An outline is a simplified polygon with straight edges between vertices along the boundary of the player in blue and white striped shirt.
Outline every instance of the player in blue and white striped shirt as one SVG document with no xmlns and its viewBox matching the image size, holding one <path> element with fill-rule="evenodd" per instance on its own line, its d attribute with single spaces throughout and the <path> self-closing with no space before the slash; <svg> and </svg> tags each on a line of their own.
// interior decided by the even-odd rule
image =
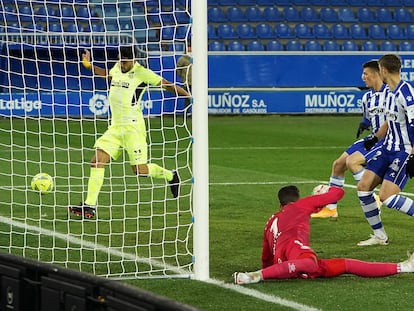
<svg viewBox="0 0 414 311">
<path fill-rule="evenodd" d="M 388 85 L 390 92 L 385 107 L 385 112 L 387 120 L 375 135 L 371 135 L 365 138 L 364 146 L 369 151 L 379 139 L 385 137 L 382 147 L 368 163 L 362 179 L 358 184 L 358 194 L 364 214 L 374 233 L 369 239 L 358 243 L 359 246 L 376 245 L 388 245 L 388 237 L 384 229 L 376 202 L 373 193 L 373 189 L 382 182 L 379 193 L 380 199 L 386 207 L 398 210 L 410 216 L 414 216 L 414 200 L 399 194 L 406 184 L 409 178 L 414 177 L 414 88 L 408 83 L 400 79 L 401 59 L 395 54 L 386 54 L 379 60 L 380 72 L 382 79 Z"/>
<path fill-rule="evenodd" d="M 362 96 L 361 103 L 363 114 L 361 122 L 358 128 L 356 138 L 360 136 L 363 131 L 371 127 L 374 135 L 385 121 L 385 99 L 388 92 L 388 88 L 383 82 L 379 72 L 378 60 L 371 60 L 363 64 L 363 68 L 362 79 L 367 87 L 372 88 Z M 365 150 L 362 139 L 356 141 L 350 146 L 333 162 L 329 185 L 343 188 L 345 181 L 345 173 L 347 169 L 352 173 L 357 184 L 363 175 L 365 165 L 375 154 L 377 149 L 381 147 L 382 141 L 378 142 L 376 146 L 369 151 Z M 326 205 L 319 213 L 312 214 L 311 218 L 334 218 L 338 217 L 337 208 L 337 203 Z"/>
</svg>

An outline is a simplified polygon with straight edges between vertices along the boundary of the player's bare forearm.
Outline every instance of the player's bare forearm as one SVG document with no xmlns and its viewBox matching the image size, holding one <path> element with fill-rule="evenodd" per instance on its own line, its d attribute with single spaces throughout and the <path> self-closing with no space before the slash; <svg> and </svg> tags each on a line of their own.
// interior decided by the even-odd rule
<svg viewBox="0 0 414 311">
<path fill-rule="evenodd" d="M 177 95 L 189 97 L 191 96 L 187 91 L 180 87 L 164 79 L 161 84 L 163 89 L 167 90 L 167 91 Z"/>
<path fill-rule="evenodd" d="M 91 61 L 90 51 L 86 49 L 82 55 L 82 63 L 84 67 L 90 70 L 95 74 L 103 77 L 108 78 L 108 71 L 105 69 L 92 64 Z"/>
</svg>

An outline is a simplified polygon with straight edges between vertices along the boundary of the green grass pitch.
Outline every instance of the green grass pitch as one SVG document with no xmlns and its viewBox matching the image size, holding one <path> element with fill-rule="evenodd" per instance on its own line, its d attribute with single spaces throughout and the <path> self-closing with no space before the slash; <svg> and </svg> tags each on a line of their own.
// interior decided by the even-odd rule
<svg viewBox="0 0 414 311">
<path fill-rule="evenodd" d="M 204 310 L 376 310 L 414 310 L 414 302 L 412 296 L 414 275 L 408 274 L 384 278 L 368 279 L 348 275 L 330 279 L 270 281 L 243 287 L 246 291 L 237 290 L 241 286 L 231 286 L 233 271 L 247 271 L 259 269 L 263 226 L 270 215 L 277 209 L 276 194 L 278 188 L 289 183 L 298 185 L 303 195 L 309 194 L 314 186 L 329 179 L 332 163 L 354 139 L 360 116 L 209 116 L 210 217 L 210 276 L 218 285 L 186 279 L 138 279 L 125 282 L 192 305 Z M 414 219 L 393 210 L 382 209 L 383 222 L 390 238 L 390 245 L 362 248 L 355 245 L 359 240 L 368 238 L 371 231 L 360 208 L 352 176 L 347 172 L 344 198 L 339 204 L 339 217 L 337 221 L 317 219 L 312 220 L 311 244 L 321 258 L 348 257 L 371 261 L 389 261 L 398 262 L 407 259 L 406 251 L 414 251 Z M 23 198 L 8 190 L 12 185 L 6 172 L 13 171 L 17 176 L 13 182 L 19 185 L 29 184 L 31 180 L 18 174 L 28 169 L 38 172 L 42 158 L 31 159 L 30 163 L 26 163 L 27 152 L 10 153 L 5 147 L 10 143 L 18 145 L 24 142 L 23 128 L 9 135 L 7 131 L 10 120 L 1 120 L 0 140 L 2 147 L 3 171 L 0 175 L 0 188 L 2 193 L 0 215 L 4 217 L 24 215 L 21 204 L 29 200 L 34 213 L 38 213 L 39 197 Z M 57 182 L 57 189 L 64 189 L 68 185 L 75 189 L 88 165 L 92 152 L 91 148 L 95 137 L 78 135 L 67 136 L 64 129 L 81 134 L 82 121 L 62 122 L 58 137 L 66 142 L 75 151 L 70 153 L 64 152 L 58 162 L 44 168 L 55 174 L 57 164 L 60 178 Z M 126 225 L 122 221 L 112 227 L 119 231 L 127 227 L 132 233 L 139 225 L 149 233 L 144 220 L 140 223 L 132 222 L 137 210 L 133 208 L 136 195 L 137 181 L 130 176 L 126 184 L 113 191 L 118 195 L 122 188 L 127 188 L 127 196 L 119 195 L 119 204 L 131 205 L 131 215 L 113 213 L 116 219 L 128 218 L 132 221 Z M 74 201 L 82 194 L 82 188 L 72 192 L 62 190 L 57 194 L 58 202 L 47 202 L 44 213 L 61 219 L 58 229 L 66 233 L 71 221 L 65 210 L 51 207 L 56 203 L 63 206 L 69 201 Z M 43 156 L 47 158 L 47 148 L 54 145 L 53 137 L 37 135 L 34 126 L 42 126 L 46 129 L 52 125 L 46 121 L 32 125 L 32 133 L 27 139 L 36 140 L 45 150 Z M 166 158 L 165 163 L 168 167 L 185 161 L 181 158 L 175 159 L 173 149 L 165 154 L 153 149 L 155 159 Z M 104 223 L 98 230 L 92 222 L 88 232 L 91 241 L 106 242 L 96 234 L 107 230 Z M 7 224 L 0 224 L 0 243 L 3 247 L 11 239 L 5 235 L 10 228 Z M 124 165 L 113 163 L 114 175 L 121 176 Z M 403 191 L 410 195 L 414 193 L 414 184 L 411 180 Z M 37 238 L 27 254 L 36 253 Z M 160 135 L 154 123 L 154 143 Z M 95 131 L 102 132 L 106 126 L 103 121 Z M 177 216 L 172 209 L 171 217 L 166 220 L 173 222 Z M 151 191 L 139 188 L 143 198 Z M 180 150 L 187 147 L 188 141 L 181 141 Z M 156 192 L 163 196 L 164 188 L 160 187 Z M 18 203 L 11 208 L 6 203 L 12 201 Z M 103 216 L 110 215 L 110 209 L 104 209 Z M 183 172 L 184 179 L 189 179 L 189 172 Z M 167 135 L 176 135 L 175 130 L 169 130 Z M 188 212 L 183 211 L 181 217 L 189 217 Z M 273 302 L 266 301 L 264 297 L 273 297 Z M 67 161 L 75 163 L 68 169 Z"/>
</svg>

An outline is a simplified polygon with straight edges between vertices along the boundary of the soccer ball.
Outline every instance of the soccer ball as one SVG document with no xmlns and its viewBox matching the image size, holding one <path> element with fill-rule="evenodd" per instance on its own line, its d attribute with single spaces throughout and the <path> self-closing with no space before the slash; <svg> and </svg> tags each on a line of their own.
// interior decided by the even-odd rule
<svg viewBox="0 0 414 311">
<path fill-rule="evenodd" d="M 46 194 L 51 193 L 54 187 L 54 183 L 53 180 L 51 176 L 45 173 L 39 173 L 32 178 L 31 184 L 31 188 L 36 191 L 37 191 L 41 194 Z"/>
<path fill-rule="evenodd" d="M 313 189 L 312 194 L 315 195 L 323 194 L 327 192 L 328 192 L 329 188 L 329 186 L 327 185 L 322 184 L 317 186 Z"/>
</svg>

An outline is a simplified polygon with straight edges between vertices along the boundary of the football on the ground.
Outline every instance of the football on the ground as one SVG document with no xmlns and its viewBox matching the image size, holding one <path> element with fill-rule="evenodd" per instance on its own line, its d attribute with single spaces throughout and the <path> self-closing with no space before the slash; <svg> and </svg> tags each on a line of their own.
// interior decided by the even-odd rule
<svg viewBox="0 0 414 311">
<path fill-rule="evenodd" d="M 328 192 L 329 188 L 329 186 L 327 185 L 322 184 L 317 186 L 313 189 L 312 194 L 315 195 L 323 194 L 327 192 Z"/>
<path fill-rule="evenodd" d="M 51 176 L 45 173 L 39 173 L 32 178 L 31 184 L 31 188 L 36 191 L 37 191 L 41 194 L 47 194 L 53 191 L 54 185 L 54 184 L 53 180 Z"/>
</svg>

